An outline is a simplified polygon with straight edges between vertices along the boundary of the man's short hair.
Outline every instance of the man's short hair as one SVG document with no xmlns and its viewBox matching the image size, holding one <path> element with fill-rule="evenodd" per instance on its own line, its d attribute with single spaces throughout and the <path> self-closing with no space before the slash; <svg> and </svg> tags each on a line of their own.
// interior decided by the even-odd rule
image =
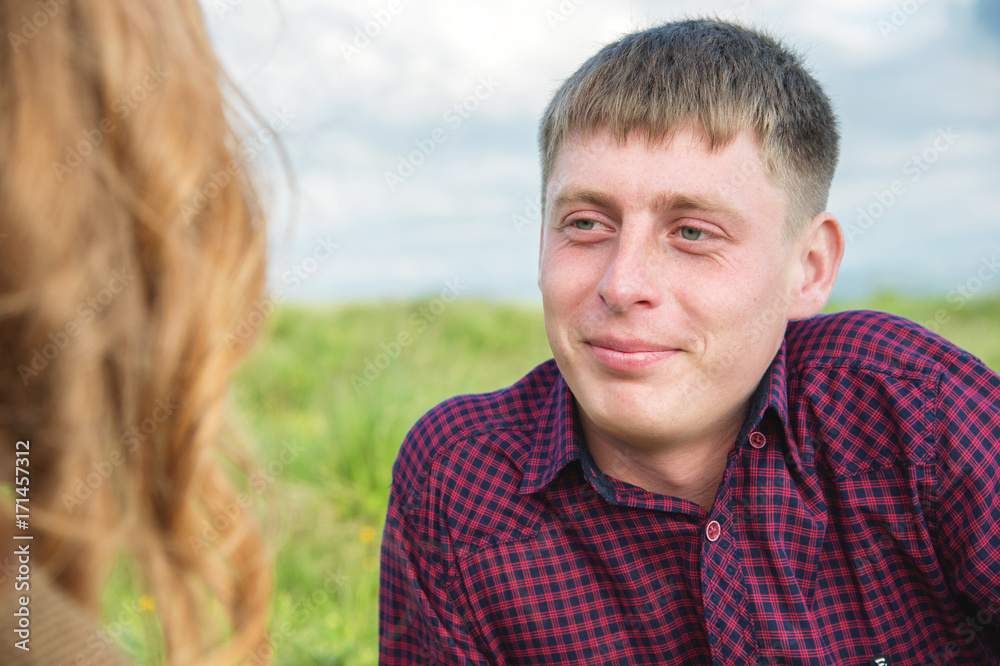
<svg viewBox="0 0 1000 666">
<path fill-rule="evenodd" d="M 761 159 L 772 182 L 785 193 L 786 209 L 784 231 L 786 238 L 795 236 L 816 213 L 824 212 L 839 153 L 837 121 L 828 97 L 793 52 L 762 31 L 719 20 L 697 19 L 670 23 L 626 36 L 600 50 L 560 87 L 547 108 L 541 122 L 539 138 L 542 161 L 542 201 L 555 158 L 566 139 L 604 129 L 621 142 L 638 132 L 652 142 L 668 140 L 678 128 L 693 125 L 704 131 L 712 150 L 725 148 L 741 131 L 750 130 L 760 143 Z"/>
</svg>

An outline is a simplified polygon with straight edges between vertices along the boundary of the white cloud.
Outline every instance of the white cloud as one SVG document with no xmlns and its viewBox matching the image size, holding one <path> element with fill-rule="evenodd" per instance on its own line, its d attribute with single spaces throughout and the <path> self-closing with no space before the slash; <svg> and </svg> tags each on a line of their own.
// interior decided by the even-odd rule
<svg viewBox="0 0 1000 666">
<path fill-rule="evenodd" d="M 996 210 L 996 196 L 984 194 L 984 183 L 996 182 L 1000 169 L 992 157 L 1000 145 L 1000 69 L 996 47 L 982 47 L 984 37 L 974 29 L 971 0 L 817 0 L 806 4 L 785 0 L 736 0 L 659 2 L 572 0 L 515 0 L 501 4 L 448 0 L 433 3 L 399 0 L 401 10 L 387 18 L 388 0 L 246 0 L 220 18 L 204 0 L 213 37 L 224 63 L 263 111 L 292 102 L 299 116 L 283 137 L 293 155 L 304 202 L 296 233 L 303 237 L 325 230 L 344 236 L 345 252 L 331 272 L 329 293 L 343 297 L 341 285 L 371 280 L 369 293 L 391 295 L 432 287 L 445 273 L 459 271 L 477 285 L 508 285 L 513 293 L 533 293 L 534 272 L 513 278 L 501 259 L 507 252 L 519 270 L 532 264 L 537 240 L 515 232 L 509 218 L 537 194 L 537 160 L 533 127 L 554 89 L 602 45 L 628 31 L 685 15 L 716 14 L 763 26 L 803 51 L 811 68 L 825 84 L 844 120 L 844 154 L 831 201 L 850 215 L 900 174 L 906 160 L 933 140 L 936 129 L 951 126 L 965 136 L 885 219 L 894 221 L 871 231 L 842 272 L 846 283 L 862 283 L 870 268 L 856 259 L 890 261 L 883 270 L 933 289 L 933 278 L 914 268 L 913 253 L 938 257 L 951 251 L 957 266 L 967 260 L 957 247 L 935 243 L 937 219 L 928 213 L 949 205 L 952 233 L 976 233 L 1000 243 L 986 210 Z M 402 186 L 390 192 L 383 176 L 436 127 L 447 129 L 447 139 Z M 443 115 L 476 91 L 482 76 L 500 83 L 457 128 L 449 127 Z M 896 216 L 905 212 L 913 232 L 897 244 L 909 254 L 873 251 L 874 245 L 892 237 Z M 880 20 L 898 29 L 886 34 Z M 345 55 L 345 44 L 358 49 Z"/>
</svg>

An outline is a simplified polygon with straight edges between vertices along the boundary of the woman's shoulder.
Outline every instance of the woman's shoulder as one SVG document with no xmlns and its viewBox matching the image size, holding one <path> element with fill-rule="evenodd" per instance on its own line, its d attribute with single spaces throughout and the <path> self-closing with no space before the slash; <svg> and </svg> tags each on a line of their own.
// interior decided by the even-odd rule
<svg viewBox="0 0 1000 666">
<path fill-rule="evenodd" d="M 118 650 L 110 636 L 102 630 L 96 619 L 58 587 L 42 569 L 31 566 L 30 545 L 28 549 L 26 575 L 20 571 L 20 556 L 16 551 L 21 544 L 14 542 L 13 552 L 0 561 L 0 625 L 5 639 L 0 644 L 0 663 L 10 666 L 61 666 L 92 665 L 125 666 L 132 664 Z"/>
</svg>

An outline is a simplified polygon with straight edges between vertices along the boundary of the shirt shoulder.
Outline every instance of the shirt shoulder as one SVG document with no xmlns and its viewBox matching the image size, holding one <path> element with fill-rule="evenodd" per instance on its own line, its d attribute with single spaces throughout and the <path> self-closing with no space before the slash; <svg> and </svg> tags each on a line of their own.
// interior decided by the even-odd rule
<svg viewBox="0 0 1000 666">
<path fill-rule="evenodd" d="M 836 477 L 852 476 L 888 466 L 933 464 L 968 448 L 985 435 L 996 438 L 1000 378 L 978 358 L 924 327 L 896 315 L 871 311 L 847 311 L 789 323 L 786 336 L 788 402 L 791 415 L 814 448 L 817 460 Z"/>
<path fill-rule="evenodd" d="M 804 320 L 790 322 L 786 334 L 788 372 L 792 373 L 816 366 L 865 368 L 894 374 L 911 373 L 930 375 L 936 374 L 955 362 L 958 357 L 971 355 L 939 335 L 901 316 L 883 312 L 860 310 L 820 315 Z"/>
<path fill-rule="evenodd" d="M 498 435 L 508 437 L 502 452 L 508 466 L 519 468 L 527 454 L 534 431 L 559 376 L 554 359 L 539 365 L 512 386 L 492 392 L 456 396 L 438 404 L 421 417 L 410 430 L 402 444 L 393 468 L 393 490 L 401 499 L 414 496 L 426 483 L 435 464 L 441 465 L 445 458 L 461 458 L 462 467 L 484 465 L 489 454 L 481 445 L 483 440 Z"/>
</svg>

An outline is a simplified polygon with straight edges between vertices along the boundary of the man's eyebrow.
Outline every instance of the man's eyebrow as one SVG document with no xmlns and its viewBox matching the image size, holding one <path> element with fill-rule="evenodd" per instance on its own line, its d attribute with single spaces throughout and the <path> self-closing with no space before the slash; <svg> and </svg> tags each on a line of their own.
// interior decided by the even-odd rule
<svg viewBox="0 0 1000 666">
<path fill-rule="evenodd" d="M 657 211 L 680 210 L 698 211 L 721 214 L 736 221 L 741 221 L 745 218 L 739 210 L 723 200 L 714 197 L 697 194 L 675 192 L 668 194 L 664 193 L 654 198 L 652 204 L 652 209 Z M 584 188 L 562 192 L 554 198 L 553 203 L 555 210 L 568 204 L 588 204 L 601 208 L 614 211 L 619 208 L 618 202 L 610 195 L 595 189 Z"/>
<path fill-rule="evenodd" d="M 722 200 L 704 195 L 680 193 L 658 195 L 653 202 L 653 209 L 658 211 L 673 210 L 686 210 L 701 211 L 711 213 L 718 213 L 736 220 L 742 220 L 743 216 L 739 210 Z"/>
<path fill-rule="evenodd" d="M 598 190 L 590 189 L 578 189 L 563 192 L 556 196 L 553 201 L 554 208 L 558 209 L 568 204 L 575 203 L 580 203 L 589 204 L 601 208 L 615 210 L 619 207 L 613 197 Z"/>
</svg>

